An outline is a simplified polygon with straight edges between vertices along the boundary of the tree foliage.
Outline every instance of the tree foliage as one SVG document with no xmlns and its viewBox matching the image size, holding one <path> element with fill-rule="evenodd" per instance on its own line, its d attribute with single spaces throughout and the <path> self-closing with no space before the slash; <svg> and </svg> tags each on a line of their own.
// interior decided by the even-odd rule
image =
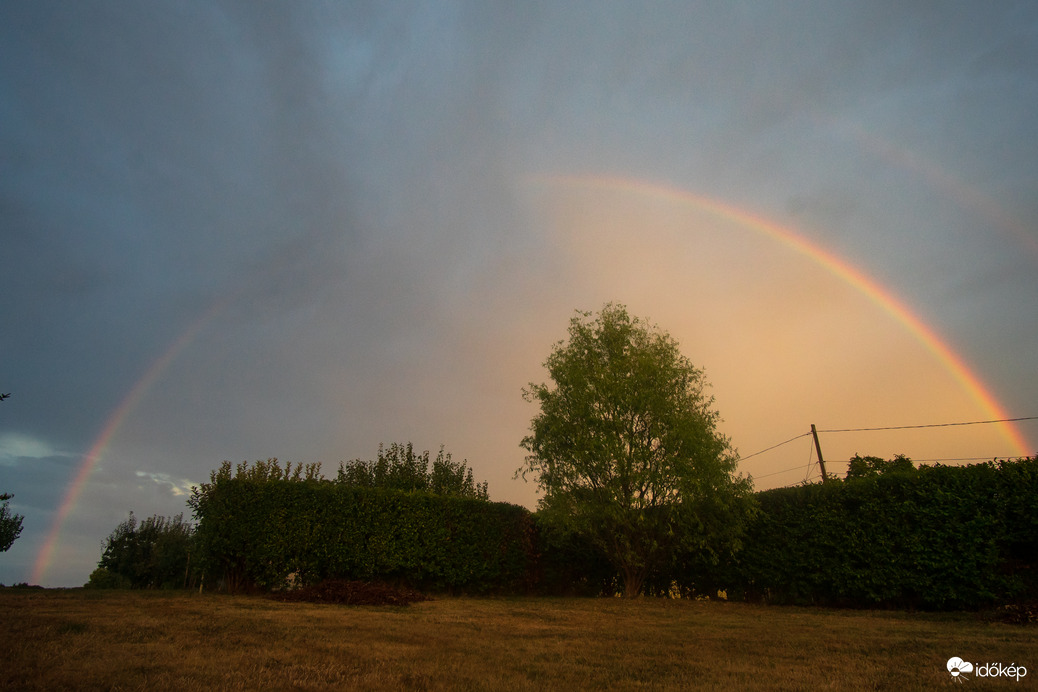
<svg viewBox="0 0 1038 692">
<path fill-rule="evenodd" d="M 8 504 L 13 495 L 5 493 L 0 495 L 0 552 L 5 552 L 10 548 L 21 533 L 24 516 L 12 513 Z M 0 393 L 0 401 L 11 397 L 10 393 Z"/>
<path fill-rule="evenodd" d="M 24 516 L 12 513 L 8 504 L 13 495 L 5 493 L 0 495 L 0 552 L 5 552 L 10 548 L 21 533 Z"/>
<path fill-rule="evenodd" d="M 749 528 L 743 549 L 736 559 L 719 566 L 708 579 L 711 586 L 727 589 L 730 597 L 758 598 L 780 603 L 874 607 L 878 605 L 934 609 L 972 608 L 1038 598 L 1038 461 L 1037 457 L 964 466 L 922 466 L 911 472 L 877 473 L 846 482 L 815 484 L 769 490 L 758 494 L 761 510 Z"/>
<path fill-rule="evenodd" d="M 713 399 L 705 393 L 705 374 L 681 354 L 672 336 L 629 314 L 623 305 L 607 304 L 597 316 L 581 311 L 570 321 L 568 342 L 558 342 L 544 364 L 554 385 L 530 383 L 523 397 L 541 407 L 521 445 L 530 452 L 518 473 L 535 475 L 544 494 L 540 504 L 546 520 L 585 537 L 605 553 L 623 577 L 625 596 L 637 596 L 646 576 L 680 549 L 712 554 L 722 545 L 737 545 L 737 537 L 752 507 L 751 482 L 734 474 L 738 458 L 727 438 L 716 430 L 720 415 L 712 409 Z"/>
<path fill-rule="evenodd" d="M 387 450 L 380 443 L 377 459 L 368 461 L 356 460 L 341 463 L 336 480 L 340 483 L 357 487 L 394 489 L 409 492 L 430 492 L 437 495 L 461 497 L 488 500 L 488 483 L 475 483 L 472 469 L 467 467 L 467 461 L 455 462 L 442 445 L 430 468 L 430 454 L 428 450 L 416 454 L 412 443 L 403 444 L 392 443 Z"/>
<path fill-rule="evenodd" d="M 256 581 L 248 576 L 248 564 L 242 546 L 252 541 L 288 536 L 283 530 L 270 537 L 257 535 L 260 530 L 258 523 L 265 508 L 255 497 L 256 489 L 271 484 L 287 484 L 311 486 L 323 480 L 320 463 L 281 465 L 276 457 L 250 465 L 243 461 L 234 466 L 225 460 L 218 469 L 210 472 L 210 482 L 192 487 L 192 493 L 187 502 L 197 523 L 196 528 L 197 563 L 203 579 L 217 577 L 222 578 L 227 589 L 233 592 Z M 270 521 L 284 520 L 283 515 L 273 514 L 265 518 Z"/>
<path fill-rule="evenodd" d="M 910 458 L 904 455 L 897 455 L 889 461 L 875 456 L 861 456 L 857 454 L 851 460 L 844 480 L 853 480 L 877 476 L 890 473 L 910 473 L 916 470 Z"/>
<path fill-rule="evenodd" d="M 282 588 L 292 581 L 308 585 L 326 579 L 400 581 L 416 588 L 455 589 L 476 592 L 511 590 L 527 580 L 534 530 L 529 512 L 523 508 L 474 498 L 366 484 L 366 467 L 356 467 L 354 477 L 346 465 L 335 482 L 321 477 L 318 466 L 282 468 L 275 459 L 232 467 L 228 461 L 211 473 L 210 482 L 194 488 L 189 503 L 198 522 L 197 537 L 199 560 L 211 583 L 222 581 L 229 591 Z M 417 482 L 420 462 L 412 462 L 410 480 Z M 382 455 L 389 469 L 394 466 Z"/>
<path fill-rule="evenodd" d="M 88 586 L 100 588 L 120 587 L 141 588 L 184 588 L 190 584 L 190 556 L 193 532 L 192 526 L 179 514 L 171 518 L 155 515 L 140 522 L 131 511 L 128 518 L 117 526 L 105 541 L 102 557 L 98 564 L 98 568 L 91 576 Z"/>
</svg>

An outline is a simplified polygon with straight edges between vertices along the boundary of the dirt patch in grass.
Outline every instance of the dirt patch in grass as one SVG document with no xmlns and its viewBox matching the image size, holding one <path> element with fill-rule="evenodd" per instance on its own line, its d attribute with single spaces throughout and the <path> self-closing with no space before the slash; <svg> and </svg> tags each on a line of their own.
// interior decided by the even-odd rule
<svg viewBox="0 0 1038 692">
<path fill-rule="evenodd" d="M 359 581 L 327 580 L 318 584 L 287 591 L 278 592 L 271 595 L 273 599 L 283 601 L 341 604 L 346 605 L 381 605 L 406 606 L 412 603 L 430 600 L 427 596 L 411 589 L 395 587 L 381 583 L 371 583 Z"/>
</svg>

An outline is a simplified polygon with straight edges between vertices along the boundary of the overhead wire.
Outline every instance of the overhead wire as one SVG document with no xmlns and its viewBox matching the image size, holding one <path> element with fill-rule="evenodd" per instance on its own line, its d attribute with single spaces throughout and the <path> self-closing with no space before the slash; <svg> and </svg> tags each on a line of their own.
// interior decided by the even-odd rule
<svg viewBox="0 0 1038 692">
<path fill-rule="evenodd" d="M 815 430 L 820 433 L 864 432 L 963 426 L 996 423 L 1005 423 L 1038 420 L 1038 415 L 1012 418 L 990 420 L 911 425 L 834 429 Z M 740 458 L 741 462 L 789 444 L 812 433 L 808 431 L 784 441 Z M 916 459 L 916 463 L 928 462 L 957 461 L 974 461 L 1003 458 L 1010 458 L 1013 455 L 1002 457 L 994 456 L 932 459 Z M 757 480 L 800 469 L 799 464 L 798 466 L 754 476 Z M 814 450 L 812 446 L 809 452 L 809 459 L 806 473 L 809 477 Z M 829 460 L 829 463 L 838 463 L 847 464 L 851 460 Z"/>
<path fill-rule="evenodd" d="M 1038 416 L 1023 417 L 1004 419 L 976 421 L 944 423 L 916 425 L 892 426 L 864 428 L 828 429 L 820 430 L 816 432 L 825 433 L 862 432 L 927 428 L 961 426 L 996 423 L 1015 422 L 1033 420 L 1038 420 Z"/>
<path fill-rule="evenodd" d="M 809 445 L 809 449 L 808 460 L 806 465 L 805 470 L 804 482 L 807 482 L 811 474 L 811 468 L 814 457 L 814 453 L 815 451 L 813 443 L 812 445 Z"/>
<path fill-rule="evenodd" d="M 1004 455 L 1002 456 L 993 456 L 954 458 L 924 459 L 913 459 L 913 463 L 949 462 L 954 461 L 985 461 L 995 459 L 1004 459 L 1013 458 L 1013 455 Z M 770 477 L 799 470 L 803 467 L 800 465 L 770 472 L 765 474 L 753 475 L 754 480 L 759 480 Z M 827 464 L 849 464 L 851 460 L 831 459 L 826 461 Z M 821 475 L 816 473 L 813 477 Z"/>
<path fill-rule="evenodd" d="M 806 436 L 811 435 L 810 431 L 790 438 L 790 439 L 754 453 L 740 458 L 740 461 L 744 461 L 748 459 L 759 455 L 785 445 Z"/>
<path fill-rule="evenodd" d="M 757 480 L 784 473 L 800 469 L 801 467 L 799 464 L 798 466 L 777 471 L 766 474 L 760 475 L 754 475 L 753 478 Z"/>
</svg>

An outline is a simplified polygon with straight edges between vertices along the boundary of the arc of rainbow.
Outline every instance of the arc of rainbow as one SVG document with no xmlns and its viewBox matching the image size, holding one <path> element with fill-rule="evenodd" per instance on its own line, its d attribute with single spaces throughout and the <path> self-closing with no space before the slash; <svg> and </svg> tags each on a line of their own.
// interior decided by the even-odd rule
<svg viewBox="0 0 1038 692">
<path fill-rule="evenodd" d="M 633 192 L 649 197 L 685 204 L 763 234 L 811 260 L 859 291 L 906 328 L 940 363 L 993 420 L 1003 421 L 1009 417 L 1001 405 L 966 364 L 940 336 L 898 299 L 863 272 L 836 255 L 810 242 L 791 230 L 762 217 L 720 201 L 700 196 L 671 185 L 629 178 L 602 176 L 542 176 L 534 179 L 550 185 Z M 1011 422 L 996 423 L 1013 448 L 1016 455 L 1025 456 L 1030 445 Z"/>
<path fill-rule="evenodd" d="M 40 584 L 50 566 L 63 524 L 74 509 L 88 478 L 122 424 L 145 394 L 187 345 L 194 340 L 203 327 L 232 300 L 228 298 L 218 302 L 192 323 L 150 366 L 125 396 L 107 420 L 98 436 L 80 462 L 53 519 L 49 530 L 34 562 L 29 583 Z"/>
<path fill-rule="evenodd" d="M 1029 252 L 1034 258 L 1038 258 L 1038 243 L 1033 230 L 1017 217 L 1006 212 L 998 202 L 990 196 L 950 174 L 931 160 L 918 153 L 890 141 L 854 122 L 828 117 L 816 113 L 812 116 L 820 122 L 844 133 L 858 144 L 862 149 L 871 153 L 884 162 L 900 167 L 919 176 L 934 189 L 947 196 L 963 208 L 978 214 L 1000 229 Z"/>
</svg>

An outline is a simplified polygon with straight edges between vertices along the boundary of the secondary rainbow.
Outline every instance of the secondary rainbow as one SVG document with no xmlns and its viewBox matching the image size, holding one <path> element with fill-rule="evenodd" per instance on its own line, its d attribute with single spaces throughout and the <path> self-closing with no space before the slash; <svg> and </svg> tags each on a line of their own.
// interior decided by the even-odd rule
<svg viewBox="0 0 1038 692">
<path fill-rule="evenodd" d="M 628 178 L 595 176 L 544 176 L 535 180 L 553 186 L 624 191 L 686 205 L 760 233 L 780 243 L 793 251 L 810 259 L 862 293 L 906 328 L 946 369 L 992 420 L 1004 420 L 1010 417 L 996 399 L 967 365 L 940 336 L 897 298 L 864 273 L 833 253 L 822 249 L 791 230 L 762 217 L 723 202 L 694 194 L 683 189 L 666 184 Z M 1012 453 L 1021 456 L 1028 454 L 1029 444 L 1010 421 L 996 424 L 1013 447 Z"/>
</svg>

